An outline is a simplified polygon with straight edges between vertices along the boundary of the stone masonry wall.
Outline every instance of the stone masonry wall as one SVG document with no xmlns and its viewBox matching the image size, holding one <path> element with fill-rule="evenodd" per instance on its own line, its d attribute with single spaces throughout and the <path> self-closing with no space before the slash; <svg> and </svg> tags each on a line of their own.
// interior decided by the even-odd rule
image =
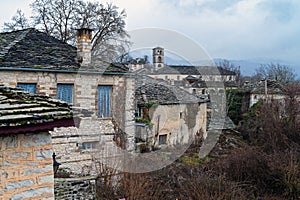
<svg viewBox="0 0 300 200">
<path fill-rule="evenodd" d="M 98 100 L 98 85 L 108 85 L 112 86 L 111 105 L 111 115 L 117 123 L 120 128 L 127 134 L 127 146 L 128 150 L 134 150 L 134 136 L 135 132 L 134 125 L 134 112 L 135 108 L 134 101 L 134 79 L 128 75 L 108 75 L 88 73 L 65 73 L 53 72 L 31 71 L 1 71 L 0 76 L 0 83 L 10 86 L 17 86 L 18 83 L 37 83 L 36 93 L 39 94 L 47 95 L 55 99 L 57 95 L 57 83 L 74 84 L 73 99 L 73 105 L 81 108 L 88 109 L 94 112 L 94 117 L 99 121 L 103 121 L 102 124 L 106 124 L 107 120 L 112 118 L 103 119 L 97 118 Z M 93 132 L 94 135 L 97 132 Z"/>
<path fill-rule="evenodd" d="M 25 134 L 4 136 L 0 136 L 0 199 L 10 199 L 15 200 L 20 199 L 35 200 L 39 199 L 46 200 L 54 199 L 54 186 L 53 167 L 51 138 L 49 133 L 38 133 L 34 134 Z"/>
<path fill-rule="evenodd" d="M 55 181 L 55 199 L 58 200 L 91 200 L 95 199 L 96 192 L 95 189 L 96 189 L 95 184 L 96 182 L 94 177 L 82 177 L 80 178 L 56 178 Z"/>
<path fill-rule="evenodd" d="M 114 137 L 114 125 L 110 119 L 105 119 L 99 120 L 96 118 L 82 118 L 79 128 L 74 127 L 62 128 L 57 128 L 50 132 L 52 137 L 53 149 L 56 154 L 56 158 L 59 163 L 61 163 L 59 170 L 63 171 L 69 174 L 73 177 L 80 176 L 93 175 L 97 175 L 99 171 L 98 161 L 103 161 L 117 155 L 120 148 L 118 147 L 113 139 Z M 88 143 L 94 143 L 89 149 L 83 147 Z"/>
<path fill-rule="evenodd" d="M 151 123 L 153 124 L 152 131 L 153 131 L 152 136 L 154 136 L 159 129 L 158 136 L 167 134 L 167 145 L 186 144 L 193 140 L 197 132 L 201 130 L 203 131 L 203 137 L 206 138 L 206 103 L 202 103 L 200 104 L 192 104 L 193 106 L 192 108 L 190 104 L 159 105 L 155 108 L 150 108 L 150 114 L 152 117 Z M 158 144 L 159 137 L 155 137 L 156 145 Z M 158 118 L 157 116 L 160 116 L 159 121 L 159 128 L 157 122 Z"/>
<path fill-rule="evenodd" d="M 88 73 L 65 73 L 53 72 L 31 71 L 1 71 L 0 76 L 0 83 L 10 86 L 17 86 L 18 83 L 37 83 L 36 94 L 44 94 L 56 99 L 57 87 L 57 83 L 73 84 L 73 105 L 82 108 L 87 109 L 94 112 L 93 118 L 82 120 L 79 130 L 73 127 L 69 128 L 61 128 L 51 133 L 53 138 L 53 148 L 56 154 L 58 162 L 62 163 L 61 167 L 71 172 L 89 174 L 96 173 L 89 171 L 93 163 L 92 156 L 96 154 L 97 160 L 101 160 L 105 159 L 110 161 L 112 157 L 115 158 L 116 154 L 122 153 L 119 147 L 116 146 L 114 140 L 114 127 L 112 123 L 112 117 L 122 131 L 126 132 L 127 141 L 126 146 L 128 151 L 133 151 L 135 146 L 134 141 L 135 132 L 134 123 L 134 112 L 135 108 L 134 101 L 134 78 L 129 75 L 108 75 Z M 98 85 L 108 85 L 112 86 L 111 105 L 111 117 L 105 118 L 97 118 L 98 100 Z M 97 149 L 82 149 L 83 143 L 98 143 Z"/>
</svg>

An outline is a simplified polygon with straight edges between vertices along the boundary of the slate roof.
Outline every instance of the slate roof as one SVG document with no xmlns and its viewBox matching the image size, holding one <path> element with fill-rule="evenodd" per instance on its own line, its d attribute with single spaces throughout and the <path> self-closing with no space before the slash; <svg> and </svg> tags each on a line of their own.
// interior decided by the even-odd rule
<svg viewBox="0 0 300 200">
<path fill-rule="evenodd" d="M 221 67 L 207 66 L 190 66 L 172 65 L 168 66 L 164 65 L 166 66 L 152 73 L 155 74 L 173 74 L 192 75 L 236 75 L 235 72 L 225 69 Z"/>
<path fill-rule="evenodd" d="M 281 85 L 278 81 L 274 80 L 267 80 L 267 90 L 268 94 L 284 94 L 285 90 L 284 86 Z M 259 81 L 256 86 L 251 92 L 253 94 L 264 94 L 265 92 L 265 81 Z"/>
<path fill-rule="evenodd" d="M 44 33 L 34 29 L 27 29 L 23 30 L 15 31 L 12 32 L 0 33 L 0 67 L 20 67 L 25 68 L 31 67 L 38 68 L 61 69 L 78 69 L 79 65 L 76 61 L 77 52 L 76 48 Z"/>
<path fill-rule="evenodd" d="M 12 134 L 42 131 L 46 131 L 50 130 L 55 127 L 70 126 L 74 126 L 73 113 L 70 107 L 67 103 L 44 96 L 37 95 L 30 93 L 25 92 L 19 88 L 13 88 L 0 85 L 0 134 Z"/>
<path fill-rule="evenodd" d="M 202 100 L 182 89 L 178 87 L 170 85 L 167 82 L 163 81 L 158 81 L 152 78 L 145 76 L 141 76 L 141 78 L 138 78 L 136 89 L 135 93 L 138 105 L 144 105 L 145 103 L 152 102 L 156 102 L 159 104 L 178 104 L 206 102 L 207 101 Z"/>
<path fill-rule="evenodd" d="M 77 48 L 33 28 L 29 28 L 29 29 L 0 33 L 0 69 L 27 68 L 39 70 L 63 70 L 72 71 L 83 70 L 77 60 Z M 120 73 L 128 72 L 129 69 L 119 64 L 106 64 L 106 66 L 100 65 L 92 65 L 88 68 L 83 69 L 93 72 L 116 72 Z"/>
<path fill-rule="evenodd" d="M 191 75 L 188 75 L 185 79 L 189 81 L 197 81 L 199 79 Z"/>
</svg>

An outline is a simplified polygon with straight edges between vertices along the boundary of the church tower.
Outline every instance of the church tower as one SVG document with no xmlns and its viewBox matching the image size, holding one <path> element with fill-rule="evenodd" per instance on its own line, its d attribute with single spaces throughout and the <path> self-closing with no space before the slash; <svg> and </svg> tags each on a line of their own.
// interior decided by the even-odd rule
<svg viewBox="0 0 300 200">
<path fill-rule="evenodd" d="M 164 49 L 160 47 L 155 47 L 157 48 L 153 48 L 153 64 L 154 70 L 157 70 L 163 67 L 164 67 Z"/>
</svg>

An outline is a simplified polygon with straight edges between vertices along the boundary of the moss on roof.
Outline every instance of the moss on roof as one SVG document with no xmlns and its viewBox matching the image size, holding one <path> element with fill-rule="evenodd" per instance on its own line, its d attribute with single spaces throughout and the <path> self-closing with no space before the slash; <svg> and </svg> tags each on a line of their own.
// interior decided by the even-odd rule
<svg viewBox="0 0 300 200">
<path fill-rule="evenodd" d="M 43 123 L 50 122 L 61 119 L 68 119 L 73 118 L 73 113 L 69 105 L 67 103 L 57 100 L 49 98 L 51 97 L 37 95 L 25 92 L 21 89 L 17 88 L 13 88 L 0 85 L 0 127 L 6 127 L 26 125 L 33 124 L 39 124 Z"/>
</svg>

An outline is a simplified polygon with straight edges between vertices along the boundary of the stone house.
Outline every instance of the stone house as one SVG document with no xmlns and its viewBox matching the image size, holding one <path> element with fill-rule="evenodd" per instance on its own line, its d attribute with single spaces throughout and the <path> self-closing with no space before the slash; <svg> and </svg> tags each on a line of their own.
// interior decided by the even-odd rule
<svg viewBox="0 0 300 200">
<path fill-rule="evenodd" d="M 72 110 L 67 103 L 55 100 L 48 97 L 35 95 L 30 93 L 26 93 L 19 89 L 7 87 L 0 85 L 0 199 L 54 199 L 54 186 L 53 163 L 52 154 L 53 154 L 50 131 L 55 127 L 74 126 L 74 122 Z"/>
<path fill-rule="evenodd" d="M 274 80 L 265 80 L 267 81 L 262 81 L 258 82 L 254 88 L 250 90 L 250 100 L 249 107 L 251 107 L 256 103 L 260 101 L 278 101 L 283 103 L 285 98 L 286 98 L 285 91 L 284 87 L 281 84 Z"/>
<path fill-rule="evenodd" d="M 153 49 L 152 55 L 153 65 L 144 65 L 143 67 L 139 66 L 130 65 L 131 70 L 136 72 L 138 74 L 145 74 L 155 79 L 165 80 L 170 84 L 180 87 L 188 91 L 193 94 L 204 95 L 215 93 L 223 93 L 228 88 L 237 88 L 236 73 L 234 72 L 218 66 L 196 66 L 174 65 L 168 65 L 164 63 L 165 55 L 164 48 L 160 47 L 157 47 Z"/>
<path fill-rule="evenodd" d="M 138 146 L 145 144 L 149 147 L 155 147 L 172 146 L 186 144 L 194 140 L 196 136 L 206 138 L 206 133 L 207 115 L 206 104 L 207 100 L 200 99 L 184 90 L 178 87 L 170 85 L 164 81 L 158 81 L 149 77 L 145 76 L 138 80 L 136 92 L 137 109 L 136 138 L 138 142 Z"/>
<path fill-rule="evenodd" d="M 62 168 L 64 167 L 72 172 L 81 173 L 79 169 L 92 164 L 92 149 L 98 149 L 100 142 L 105 149 L 115 145 L 116 130 L 122 130 L 125 144 L 121 146 L 129 151 L 134 150 L 134 78 L 128 72 L 128 68 L 122 65 L 116 64 L 111 64 L 106 66 L 92 62 L 91 39 L 92 30 L 87 28 L 78 29 L 77 44 L 77 48 L 56 39 L 44 33 L 34 29 L 28 29 L 4 33 L 0 33 L 0 83 L 9 86 L 24 88 L 27 91 L 38 94 L 46 95 L 69 103 L 74 108 L 80 108 L 93 113 L 92 117 L 83 119 L 79 128 L 59 128 L 52 132 L 53 142 L 53 146 L 57 154 L 57 158 L 62 164 Z"/>
</svg>

